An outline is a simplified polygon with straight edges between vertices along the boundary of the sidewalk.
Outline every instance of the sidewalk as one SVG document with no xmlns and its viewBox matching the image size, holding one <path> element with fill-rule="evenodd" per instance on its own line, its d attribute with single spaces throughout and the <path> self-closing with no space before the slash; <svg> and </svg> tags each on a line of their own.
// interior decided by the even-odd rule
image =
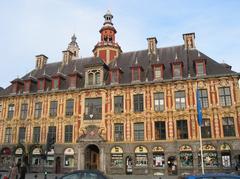
<svg viewBox="0 0 240 179">
<path fill-rule="evenodd" d="M 164 179 L 177 179 L 177 176 L 161 176 L 145 175 L 112 175 L 108 177 L 111 179 L 161 179 L 159 178 Z M 42 173 L 27 173 L 26 175 L 26 179 L 44 179 L 44 174 Z M 63 175 L 59 174 L 48 174 L 47 177 L 47 179 L 58 179 Z M 2 173 L 3 175 L 4 177 L 4 173 Z M 37 177 L 37 178 L 35 177 L 36 175 Z"/>
</svg>

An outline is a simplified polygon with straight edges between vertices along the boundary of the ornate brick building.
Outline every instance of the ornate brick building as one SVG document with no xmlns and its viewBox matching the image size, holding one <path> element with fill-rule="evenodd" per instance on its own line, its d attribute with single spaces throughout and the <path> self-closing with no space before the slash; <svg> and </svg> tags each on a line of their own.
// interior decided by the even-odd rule
<svg viewBox="0 0 240 179">
<path fill-rule="evenodd" d="M 0 169 L 5 170 L 12 161 L 23 160 L 28 164 L 30 171 L 42 171 L 44 162 L 42 158 L 45 148 L 47 136 L 52 136 L 55 140 L 54 150 L 48 151 L 45 167 L 52 172 L 64 172 L 76 169 L 98 169 L 109 174 L 142 174 L 160 172 L 167 174 L 174 174 L 184 172 L 200 172 L 199 151 L 199 133 L 197 121 L 196 98 L 197 85 L 200 90 L 200 98 L 203 109 L 203 124 L 202 128 L 204 164 L 207 171 L 228 170 L 233 170 L 236 163 L 240 160 L 239 142 L 240 118 L 239 74 L 231 70 L 231 66 L 224 64 L 220 64 L 198 50 L 195 45 L 195 33 L 183 34 L 183 45 L 161 48 L 157 48 L 157 39 L 153 37 L 147 39 L 148 47 L 144 50 L 123 53 L 115 37 L 117 31 L 113 26 L 111 13 L 107 12 L 104 16 L 105 21 L 100 31 L 102 39 L 95 45 L 93 52 L 94 56 L 87 58 L 79 58 L 80 49 L 74 35 L 68 46 L 67 50 L 63 51 L 63 59 L 55 63 L 47 63 L 48 56 L 42 55 L 36 56 L 36 68 L 21 78 L 14 79 L 9 87 L 0 90 Z"/>
</svg>

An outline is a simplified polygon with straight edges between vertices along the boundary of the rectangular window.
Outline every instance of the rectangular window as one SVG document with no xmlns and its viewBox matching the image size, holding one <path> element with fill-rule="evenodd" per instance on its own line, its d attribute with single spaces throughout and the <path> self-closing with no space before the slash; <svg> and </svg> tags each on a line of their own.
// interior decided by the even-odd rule
<svg viewBox="0 0 240 179">
<path fill-rule="evenodd" d="M 56 142 L 56 126 L 49 126 L 48 131 L 48 137 L 49 137 L 53 139 L 54 143 Z"/>
<path fill-rule="evenodd" d="M 137 94 L 133 96 L 134 98 L 134 112 L 142 112 L 144 107 L 142 106 L 144 105 L 143 102 L 143 94 Z"/>
<path fill-rule="evenodd" d="M 42 109 L 42 102 L 36 102 L 35 105 L 34 118 L 36 118 L 36 119 L 41 117 Z"/>
<path fill-rule="evenodd" d="M 66 110 L 65 115 L 68 116 L 72 116 L 73 114 L 74 104 L 74 100 L 72 99 L 68 99 L 66 102 Z"/>
<path fill-rule="evenodd" d="M 179 64 L 174 64 L 173 67 L 173 77 L 176 78 L 180 78 L 181 76 L 181 65 Z"/>
<path fill-rule="evenodd" d="M 177 138 L 180 139 L 188 139 L 188 131 L 187 120 L 178 120 L 177 123 Z"/>
<path fill-rule="evenodd" d="M 164 111 L 164 93 L 162 92 L 157 92 L 159 93 L 154 93 L 154 107 L 155 111 L 159 111 L 157 112 L 161 111 Z"/>
<path fill-rule="evenodd" d="M 200 62 L 202 63 L 198 62 L 200 63 L 196 63 L 197 72 L 197 76 L 205 75 L 204 74 L 204 63 Z"/>
<path fill-rule="evenodd" d="M 199 89 L 199 96 L 202 108 L 208 108 L 208 93 L 207 89 Z"/>
<path fill-rule="evenodd" d="M 56 101 L 51 101 L 50 104 L 50 117 L 56 117 L 57 115 L 57 110 L 58 102 Z"/>
<path fill-rule="evenodd" d="M 124 139 L 124 125 L 121 123 L 116 123 L 118 124 L 114 124 L 114 135 L 115 141 L 123 141 Z"/>
<path fill-rule="evenodd" d="M 85 101 L 85 113 L 84 118 L 85 120 L 89 120 L 102 119 L 102 98 L 86 98 Z"/>
<path fill-rule="evenodd" d="M 27 118 L 28 108 L 28 104 L 25 103 L 21 105 L 21 113 L 20 117 L 22 120 Z"/>
<path fill-rule="evenodd" d="M 65 128 L 65 142 L 67 143 L 71 143 L 72 142 L 73 132 L 73 126 L 71 125 L 66 125 Z"/>
<path fill-rule="evenodd" d="M 59 82 L 59 79 L 57 78 L 58 79 L 53 79 L 53 89 L 58 89 L 58 88 L 59 84 L 58 86 Z"/>
<path fill-rule="evenodd" d="M 135 123 L 134 126 L 134 140 L 137 141 L 143 141 L 144 139 L 144 123 Z"/>
<path fill-rule="evenodd" d="M 15 110 L 14 104 L 10 104 L 8 107 L 8 114 L 7 118 L 10 119 L 12 119 L 14 114 L 14 110 Z"/>
<path fill-rule="evenodd" d="M 178 91 L 176 92 L 175 93 L 175 106 L 177 110 L 181 110 L 185 109 L 185 91 Z"/>
<path fill-rule="evenodd" d="M 131 69 L 134 71 L 132 71 L 133 75 L 132 73 L 133 77 L 133 79 L 132 77 L 133 81 L 135 81 L 140 80 L 139 75 L 139 70 L 140 69 L 136 68 Z"/>
<path fill-rule="evenodd" d="M 166 138 L 166 132 L 165 121 L 156 121 L 155 124 L 155 139 L 158 140 L 165 140 Z"/>
<path fill-rule="evenodd" d="M 161 66 L 155 66 L 154 69 L 154 75 L 155 79 L 159 79 L 163 77 L 162 76 Z"/>
<path fill-rule="evenodd" d="M 40 141 L 40 127 L 34 127 L 33 130 L 33 143 L 38 144 Z"/>
<path fill-rule="evenodd" d="M 223 106 L 231 106 L 232 102 L 231 104 L 231 94 L 230 87 L 223 87 L 219 88 L 219 95 L 220 105 Z"/>
<path fill-rule="evenodd" d="M 211 124 L 210 119 L 203 119 L 201 130 L 202 136 L 202 138 L 211 138 Z"/>
<path fill-rule="evenodd" d="M 222 119 L 223 129 L 224 137 L 229 137 L 233 136 L 231 137 L 235 136 L 235 131 L 234 118 L 232 117 L 225 117 Z"/>
<path fill-rule="evenodd" d="M 124 104 L 123 101 L 123 96 L 115 96 L 114 99 L 114 112 L 117 113 L 123 113 L 124 110 L 123 105 Z"/>
<path fill-rule="evenodd" d="M 13 128 L 9 127 L 5 129 L 5 137 L 4 142 L 8 144 L 12 143 L 12 129 Z"/>
<path fill-rule="evenodd" d="M 19 138 L 18 142 L 21 143 L 25 143 L 25 138 L 26 128 L 24 127 L 20 127 L 19 130 Z"/>
</svg>

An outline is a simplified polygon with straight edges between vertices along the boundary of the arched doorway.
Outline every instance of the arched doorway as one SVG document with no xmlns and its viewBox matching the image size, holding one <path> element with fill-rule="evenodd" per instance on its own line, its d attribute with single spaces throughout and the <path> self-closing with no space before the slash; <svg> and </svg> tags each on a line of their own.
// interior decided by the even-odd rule
<svg viewBox="0 0 240 179">
<path fill-rule="evenodd" d="M 96 145 L 93 144 L 89 145 L 88 145 L 85 150 L 85 165 L 84 163 L 85 169 L 93 169 L 95 170 L 100 169 L 99 162 L 100 164 L 99 155 L 100 157 L 99 153 L 99 149 Z"/>
</svg>

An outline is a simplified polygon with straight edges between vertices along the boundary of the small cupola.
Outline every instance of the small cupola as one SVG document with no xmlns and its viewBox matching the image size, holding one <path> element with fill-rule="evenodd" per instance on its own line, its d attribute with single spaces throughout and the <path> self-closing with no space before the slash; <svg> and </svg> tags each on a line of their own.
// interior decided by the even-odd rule
<svg viewBox="0 0 240 179">
<path fill-rule="evenodd" d="M 156 55 L 157 47 L 157 41 L 156 37 L 149 37 L 151 38 L 147 38 L 148 44 L 148 54 L 152 54 Z"/>
<path fill-rule="evenodd" d="M 71 36 L 71 41 L 68 46 L 67 50 L 71 51 L 72 53 L 73 59 L 76 58 L 80 57 L 79 56 L 79 53 L 80 49 L 76 40 L 77 39 L 74 33 L 72 37 Z"/>
<path fill-rule="evenodd" d="M 195 43 L 195 33 L 185 33 L 187 34 L 183 34 L 183 37 L 185 49 L 189 50 L 194 49 L 196 48 Z"/>
<path fill-rule="evenodd" d="M 48 57 L 42 54 L 38 55 L 36 57 L 36 69 L 40 69 L 44 68 L 44 67 L 47 63 L 47 61 Z"/>
</svg>

